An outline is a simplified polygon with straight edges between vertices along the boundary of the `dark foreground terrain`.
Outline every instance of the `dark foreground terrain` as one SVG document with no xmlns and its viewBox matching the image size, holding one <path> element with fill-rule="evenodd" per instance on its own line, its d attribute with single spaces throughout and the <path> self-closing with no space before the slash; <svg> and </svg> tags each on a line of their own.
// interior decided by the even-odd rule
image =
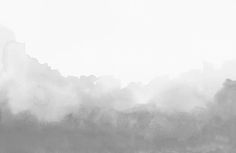
<svg viewBox="0 0 236 153">
<path fill-rule="evenodd" d="M 0 129 L 0 153 L 231 153 L 236 152 L 236 89 L 233 83 L 226 82 L 222 90 L 217 93 L 213 102 L 210 102 L 207 108 L 197 109 L 187 113 L 181 112 L 164 113 L 159 111 L 155 107 L 148 105 L 138 107 L 125 111 L 118 111 L 96 107 L 81 106 L 76 114 L 67 115 L 63 120 L 56 122 L 46 122 L 39 121 L 27 112 L 14 115 L 9 112 L 6 106 L 2 106 Z"/>
</svg>

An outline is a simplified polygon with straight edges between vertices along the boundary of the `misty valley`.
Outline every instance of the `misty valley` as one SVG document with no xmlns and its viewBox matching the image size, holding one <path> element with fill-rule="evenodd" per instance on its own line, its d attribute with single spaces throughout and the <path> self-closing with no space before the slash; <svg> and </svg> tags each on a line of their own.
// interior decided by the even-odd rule
<svg viewBox="0 0 236 153">
<path fill-rule="evenodd" d="M 0 153 L 236 153 L 236 0 L 0 0 Z"/>
</svg>

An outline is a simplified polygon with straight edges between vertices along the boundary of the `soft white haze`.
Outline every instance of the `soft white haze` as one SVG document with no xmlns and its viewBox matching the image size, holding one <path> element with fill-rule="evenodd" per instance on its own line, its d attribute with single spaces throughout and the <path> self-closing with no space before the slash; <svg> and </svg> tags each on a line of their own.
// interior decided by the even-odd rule
<svg viewBox="0 0 236 153">
<path fill-rule="evenodd" d="M 40 64 L 37 59 L 31 57 L 25 53 L 25 44 L 17 42 L 13 33 L 4 27 L 0 27 L 0 106 L 6 106 L 12 113 L 17 114 L 24 112 L 28 112 L 32 114 L 42 121 L 59 121 L 68 115 L 77 113 L 79 108 L 84 106 L 97 107 L 104 109 L 120 111 L 135 109 L 135 107 L 142 105 L 160 110 L 166 112 L 190 112 L 198 108 L 204 108 L 214 101 L 214 96 L 221 87 L 226 78 L 236 79 L 235 67 L 236 61 L 227 62 L 220 69 L 215 69 L 209 64 L 205 62 L 203 70 L 194 70 L 183 73 L 178 77 L 171 79 L 167 77 L 157 77 L 145 85 L 140 83 L 130 83 L 126 86 L 121 86 L 120 80 L 110 76 L 102 76 L 98 77 L 93 75 L 76 77 L 63 77 L 58 70 L 54 70 L 47 64 Z"/>
<path fill-rule="evenodd" d="M 40 0 L 0 0 L 0 23 L 6 26 L 14 31 L 18 40 L 26 43 L 26 52 L 39 59 L 42 63 L 46 62 L 54 68 L 59 69 L 64 75 L 91 75 L 89 74 L 101 75 L 112 74 L 126 82 L 133 81 L 139 81 L 146 82 L 159 75 L 166 74 L 175 75 L 187 70 L 201 67 L 201 62 L 206 61 L 211 62 L 217 65 L 221 64 L 223 61 L 235 58 L 236 20 L 236 3 L 232 0 L 199 0 L 195 1 L 187 0 L 109 0 Z"/>
</svg>

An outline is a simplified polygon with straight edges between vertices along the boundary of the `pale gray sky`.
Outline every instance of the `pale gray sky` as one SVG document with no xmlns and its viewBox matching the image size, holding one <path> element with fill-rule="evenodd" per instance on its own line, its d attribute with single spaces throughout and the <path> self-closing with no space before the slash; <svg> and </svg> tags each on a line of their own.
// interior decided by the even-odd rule
<svg viewBox="0 0 236 153">
<path fill-rule="evenodd" d="M 189 69 L 201 67 L 201 61 L 208 61 L 215 64 L 219 64 L 226 60 L 234 59 L 236 54 L 235 50 L 236 28 L 236 3 L 232 0 L 164 0 L 71 0 L 0 0 L 0 23 L 14 31 L 18 40 L 26 43 L 28 53 L 42 62 L 46 62 L 51 66 L 66 75 L 87 75 L 91 74 L 100 75 L 112 74 L 126 82 L 133 81 L 141 81 L 146 82 L 158 75 L 167 73 L 173 75 Z"/>
</svg>

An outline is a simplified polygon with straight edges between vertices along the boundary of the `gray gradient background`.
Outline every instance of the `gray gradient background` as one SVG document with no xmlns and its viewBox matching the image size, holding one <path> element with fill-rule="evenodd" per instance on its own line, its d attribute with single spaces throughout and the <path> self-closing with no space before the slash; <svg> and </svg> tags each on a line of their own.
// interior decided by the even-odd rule
<svg viewBox="0 0 236 153">
<path fill-rule="evenodd" d="M 236 80 L 235 42 L 236 38 L 236 3 L 232 0 L 203 0 L 193 1 L 181 0 L 177 1 L 171 0 L 160 1 L 156 0 L 97 0 L 66 0 L 0 0 L 0 23 L 7 27 L 0 26 L 0 153 L 232 153 L 236 152 Z"/>
</svg>

